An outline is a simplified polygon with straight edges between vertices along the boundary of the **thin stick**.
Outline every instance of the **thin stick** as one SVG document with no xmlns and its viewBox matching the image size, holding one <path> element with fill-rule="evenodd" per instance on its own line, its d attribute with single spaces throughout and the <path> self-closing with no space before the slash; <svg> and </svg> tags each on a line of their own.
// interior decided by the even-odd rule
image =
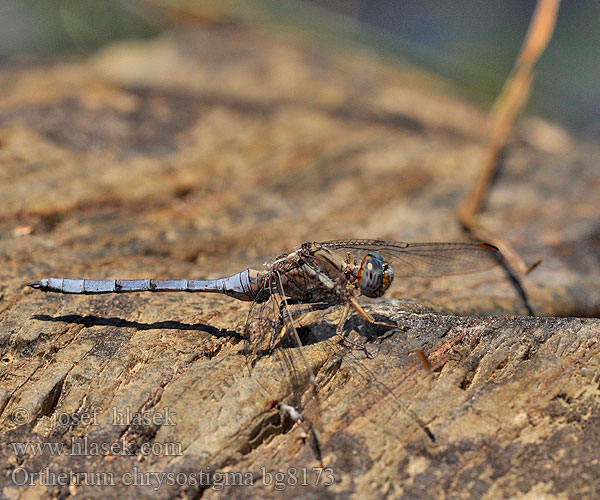
<svg viewBox="0 0 600 500">
<path fill-rule="evenodd" d="M 507 143 L 514 121 L 526 102 L 533 78 L 532 71 L 537 61 L 549 42 L 554 29 L 560 0 L 538 0 L 525 42 L 513 70 L 495 104 L 490 115 L 491 131 L 488 145 L 483 161 L 479 178 L 458 209 L 458 218 L 465 229 L 477 238 L 495 244 L 502 252 L 507 263 L 522 274 L 526 274 L 539 264 L 539 260 L 528 266 L 503 236 L 492 233 L 477 223 L 475 216 L 482 208 L 498 166 L 498 160 Z"/>
</svg>

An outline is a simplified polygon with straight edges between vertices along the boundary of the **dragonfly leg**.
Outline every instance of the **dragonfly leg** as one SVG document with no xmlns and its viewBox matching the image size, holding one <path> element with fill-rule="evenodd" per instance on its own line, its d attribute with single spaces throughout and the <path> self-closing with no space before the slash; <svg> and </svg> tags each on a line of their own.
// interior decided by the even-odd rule
<svg viewBox="0 0 600 500">
<path fill-rule="evenodd" d="M 358 302 L 354 297 L 351 301 L 351 303 L 355 310 L 367 321 L 371 324 L 375 324 L 385 326 L 391 326 L 397 329 L 397 327 L 394 323 L 390 324 L 376 321 Z M 425 353 L 420 349 L 416 349 L 416 353 L 419 359 L 422 364 L 427 370 L 431 370 L 431 364 Z M 373 357 L 368 353 L 365 348 L 365 352 L 368 357 Z"/>
<path fill-rule="evenodd" d="M 376 323 L 375 319 L 360 305 L 356 299 L 357 298 L 352 298 L 351 300 L 351 304 L 354 309 L 368 322 L 372 324 Z"/>
<path fill-rule="evenodd" d="M 397 325 L 392 322 L 388 323 L 377 321 L 361 306 L 355 298 L 350 301 L 349 305 L 351 304 L 354 309 L 358 312 L 360 316 L 364 318 L 368 323 L 373 324 L 384 326 L 388 326 L 397 327 Z"/>
<path fill-rule="evenodd" d="M 354 349 L 362 350 L 367 358 L 372 358 L 372 355 L 368 351 L 363 343 L 355 342 L 349 339 L 344 331 L 344 326 L 347 320 L 349 314 L 352 301 L 349 301 L 345 303 L 340 319 L 336 328 L 336 335 L 341 338 L 342 343 Z M 364 309 L 362 310 L 368 315 Z M 370 319 L 374 322 L 373 318 Z"/>
<path fill-rule="evenodd" d="M 343 329 L 348 317 L 348 315 L 350 308 L 350 302 L 346 302 L 336 329 L 336 334 L 341 337 L 344 338 L 344 336 Z"/>
</svg>

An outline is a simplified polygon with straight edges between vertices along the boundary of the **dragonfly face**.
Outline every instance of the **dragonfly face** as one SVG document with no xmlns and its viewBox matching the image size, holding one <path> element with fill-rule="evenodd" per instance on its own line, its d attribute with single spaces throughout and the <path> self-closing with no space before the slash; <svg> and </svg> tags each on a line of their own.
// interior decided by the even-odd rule
<svg viewBox="0 0 600 500">
<path fill-rule="evenodd" d="M 393 280 L 394 274 L 393 268 L 377 253 L 373 252 L 369 252 L 363 259 L 358 274 L 358 282 L 360 286 L 361 293 L 366 296 L 372 298 L 377 298 L 382 296 L 390 286 Z"/>
</svg>

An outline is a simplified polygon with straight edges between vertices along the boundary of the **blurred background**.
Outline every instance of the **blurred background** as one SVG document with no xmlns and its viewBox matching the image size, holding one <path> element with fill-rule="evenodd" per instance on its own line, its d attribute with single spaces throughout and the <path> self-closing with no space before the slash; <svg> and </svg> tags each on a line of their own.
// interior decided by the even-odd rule
<svg viewBox="0 0 600 500">
<path fill-rule="evenodd" d="M 372 49 L 374 56 L 405 63 L 409 61 L 447 79 L 471 99 L 484 105 L 489 104 L 498 93 L 516 58 L 535 7 L 535 0 L 508 0 L 501 2 L 486 0 L 404 2 L 387 0 L 237 0 L 224 2 L 212 0 L 0 0 L 0 64 L 61 59 L 92 53 L 111 41 L 128 38 L 151 37 L 170 27 L 198 23 L 245 23 L 261 30 L 286 30 L 327 48 L 356 47 Z M 597 112 L 600 107 L 600 32 L 600 2 L 589 0 L 561 3 L 555 35 L 538 64 L 528 112 L 562 123 L 581 137 L 596 139 L 600 136 Z"/>
</svg>

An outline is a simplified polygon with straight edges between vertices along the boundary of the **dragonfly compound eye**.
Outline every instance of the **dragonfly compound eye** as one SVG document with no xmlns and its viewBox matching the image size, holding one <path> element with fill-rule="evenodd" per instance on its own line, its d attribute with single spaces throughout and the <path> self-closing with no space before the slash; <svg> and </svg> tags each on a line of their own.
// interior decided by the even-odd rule
<svg viewBox="0 0 600 500">
<path fill-rule="evenodd" d="M 358 279 L 362 294 L 368 297 L 373 298 L 381 297 L 389 287 L 394 277 L 393 268 L 387 264 L 379 254 L 373 252 L 368 254 L 364 257 L 359 272 Z"/>
</svg>

